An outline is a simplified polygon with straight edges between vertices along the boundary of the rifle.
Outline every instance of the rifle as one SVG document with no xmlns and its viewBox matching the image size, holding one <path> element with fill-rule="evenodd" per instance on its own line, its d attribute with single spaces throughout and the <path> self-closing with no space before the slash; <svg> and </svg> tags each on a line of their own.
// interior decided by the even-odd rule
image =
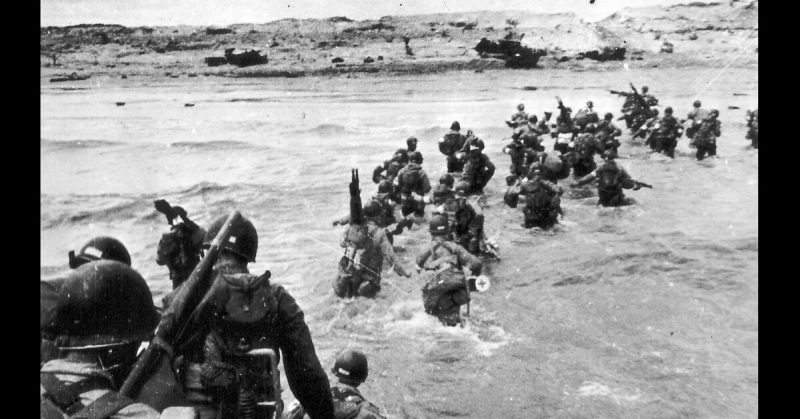
<svg viewBox="0 0 800 419">
<path fill-rule="evenodd" d="M 350 225 L 358 225 L 363 224 L 364 220 L 360 196 L 358 169 L 351 169 L 351 181 L 349 185 L 350 197 Z"/>
<path fill-rule="evenodd" d="M 627 92 L 623 92 L 614 90 L 610 90 L 611 95 L 612 94 L 615 94 L 619 96 L 627 97 L 631 95 L 631 93 Z"/>
<path fill-rule="evenodd" d="M 631 181 L 634 183 L 634 186 L 650 188 L 653 188 L 653 186 L 643 182 L 637 181 L 633 180 L 635 181 Z"/>
<path fill-rule="evenodd" d="M 155 366 L 170 360 L 162 357 L 166 354 L 171 356 L 172 348 L 180 344 L 183 337 L 194 319 L 207 300 L 207 294 L 211 286 L 211 270 L 217 258 L 221 245 L 227 241 L 231 234 L 231 226 L 241 221 L 243 217 L 239 211 L 233 210 L 211 244 L 205 255 L 195 268 L 186 282 L 176 289 L 173 300 L 169 308 L 163 315 L 154 339 L 137 360 L 118 392 L 119 396 L 132 398 L 136 397 Z M 159 410 L 168 406 L 170 401 L 165 399 L 170 394 L 156 394 L 156 400 L 149 401 L 149 405 Z"/>
</svg>

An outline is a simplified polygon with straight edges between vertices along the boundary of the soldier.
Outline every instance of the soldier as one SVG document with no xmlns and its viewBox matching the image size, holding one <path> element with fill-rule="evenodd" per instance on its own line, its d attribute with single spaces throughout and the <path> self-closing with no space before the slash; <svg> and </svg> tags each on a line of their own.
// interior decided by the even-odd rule
<svg viewBox="0 0 800 419">
<path fill-rule="evenodd" d="M 440 152 L 446 156 L 447 156 L 447 173 L 461 172 L 465 163 L 463 157 L 459 152 L 463 148 L 466 141 L 466 137 L 460 133 L 460 125 L 458 121 L 454 121 L 451 125 L 449 133 L 448 131 L 438 143 Z"/>
<path fill-rule="evenodd" d="M 656 140 L 657 138 L 657 127 L 659 119 L 658 116 L 659 112 L 658 109 L 652 109 L 648 111 L 650 116 L 633 134 L 633 138 L 642 137 L 640 138 L 645 138 L 645 144 L 649 146 L 651 150 L 655 150 L 657 146 Z"/>
<path fill-rule="evenodd" d="M 58 358 L 47 361 L 40 369 L 40 418 L 88 417 L 135 418 L 159 418 L 159 412 L 148 406 L 125 397 L 114 397 L 136 359 L 137 351 L 142 341 L 149 340 L 158 322 L 159 316 L 154 306 L 151 293 L 144 279 L 127 264 L 111 260 L 94 260 L 80 265 L 66 277 L 58 292 L 55 308 L 47 318 L 45 329 L 54 336 L 59 352 Z"/>
<path fill-rule="evenodd" d="M 117 239 L 106 236 L 99 236 L 91 239 L 81 248 L 77 255 L 71 250 L 68 254 L 68 264 L 71 269 L 75 269 L 87 263 L 99 260 L 113 260 L 131 266 L 131 257 L 124 245 Z M 61 277 L 52 279 L 40 281 L 40 364 L 58 356 L 58 351 L 54 341 L 55 337 L 45 331 L 44 328 L 48 319 L 53 313 L 57 306 L 59 292 L 67 277 Z"/>
<path fill-rule="evenodd" d="M 716 156 L 716 140 L 721 134 L 720 130 L 721 124 L 718 119 L 719 111 L 715 109 L 711 109 L 707 117 L 702 121 L 695 134 L 694 141 L 697 149 L 696 154 L 697 160 L 704 160 L 706 153 L 710 156 Z"/>
<path fill-rule="evenodd" d="M 365 355 L 359 351 L 351 350 L 345 350 L 337 356 L 331 371 L 338 379 L 339 383 L 332 387 L 332 392 L 335 410 L 334 417 L 338 419 L 385 419 L 378 406 L 366 400 L 357 387 L 364 382 L 368 376 L 368 363 Z M 289 413 L 289 419 L 304 419 L 308 418 L 302 407 L 298 407 Z"/>
<path fill-rule="evenodd" d="M 577 136 L 572 149 L 566 156 L 575 176 L 581 177 L 591 172 L 597 167 L 594 158 L 595 153 L 602 154 L 604 150 L 601 144 L 596 141 L 594 134 L 596 131 L 596 125 L 593 123 L 589 123 L 586 128 L 586 132 L 582 133 Z"/>
<path fill-rule="evenodd" d="M 404 149 L 397 149 L 392 158 L 377 166 L 374 170 L 372 179 L 375 184 L 380 183 L 381 180 L 386 180 L 393 181 L 401 169 L 407 165 L 408 161 L 408 152 Z M 386 172 L 385 175 L 381 173 Z"/>
<path fill-rule="evenodd" d="M 407 145 L 407 153 L 409 153 L 413 152 L 417 150 L 418 141 L 417 138 L 412 136 L 413 137 L 409 137 L 406 141 Z"/>
<path fill-rule="evenodd" d="M 559 186 L 544 179 L 544 166 L 540 163 L 535 163 L 531 170 L 529 179 L 523 182 L 519 188 L 519 194 L 526 196 L 526 202 L 523 210 L 524 218 L 523 227 L 527 228 L 536 227 L 543 229 L 547 229 L 558 223 L 558 215 L 563 213 L 560 204 L 560 198 L 563 193 L 563 189 Z"/>
<path fill-rule="evenodd" d="M 649 185 L 639 182 L 633 180 L 624 168 L 615 161 L 617 154 L 612 150 L 608 150 L 603 153 L 604 164 L 592 173 L 578 180 L 576 183 L 570 184 L 571 188 L 579 187 L 592 181 L 598 178 L 598 193 L 599 199 L 598 203 L 604 206 L 617 206 L 626 205 L 630 203 L 625 197 L 622 191 L 623 188 L 637 190 L 644 186 L 649 187 Z"/>
<path fill-rule="evenodd" d="M 704 119 L 708 116 L 709 112 L 708 110 L 702 108 L 702 102 L 696 99 L 693 103 L 693 110 L 688 113 L 687 117 L 687 121 L 689 125 L 685 130 L 686 135 L 690 140 L 690 146 L 695 148 L 694 136 L 697 130 Z"/>
<path fill-rule="evenodd" d="M 572 112 L 571 108 L 564 106 L 561 99 L 557 96 L 558 105 L 560 112 L 556 119 L 556 123 L 557 127 L 556 132 L 551 133 L 552 136 L 556 138 L 553 149 L 558 151 L 563 154 L 567 153 L 574 138 L 575 132 L 575 128 L 571 113 Z"/>
<path fill-rule="evenodd" d="M 602 146 L 604 151 L 611 149 L 616 151 L 620 145 L 618 138 L 622 133 L 621 129 L 613 123 L 613 114 L 609 112 L 604 115 L 604 119 L 598 123 L 596 137 L 598 141 Z"/>
<path fill-rule="evenodd" d="M 480 147 L 475 145 L 470 145 L 467 156 L 467 161 L 465 165 L 461 179 L 469 185 L 468 193 L 482 193 L 483 189 L 488 183 L 495 171 L 495 167 L 489 159 L 487 155 L 483 154 Z"/>
<path fill-rule="evenodd" d="M 437 316 L 442 323 L 448 326 L 458 325 L 461 321 L 460 306 L 466 304 L 470 301 L 469 293 L 470 287 L 463 271 L 464 267 L 468 267 L 474 277 L 481 274 L 482 266 L 480 259 L 471 254 L 464 248 L 448 239 L 449 225 L 446 215 L 437 214 L 432 217 L 429 225 L 432 238 L 432 242 L 425 245 L 415 259 L 425 283 L 422 290 L 423 302 L 426 313 Z"/>
<path fill-rule="evenodd" d="M 591 123 L 597 124 L 599 122 L 599 118 L 597 114 L 594 110 L 592 101 L 586 101 L 586 108 L 581 108 L 578 112 L 574 117 L 575 123 L 581 131 L 584 130 L 587 125 Z"/>
<path fill-rule="evenodd" d="M 549 122 L 552 116 L 552 112 L 544 112 L 544 117 L 542 121 L 541 121 L 537 124 L 537 128 L 541 134 L 543 134 L 550 133 L 550 129 Z"/>
<path fill-rule="evenodd" d="M 339 272 L 333 286 L 335 294 L 343 299 L 358 296 L 374 298 L 380 290 L 381 274 L 384 258 L 387 258 L 398 275 L 410 276 L 396 255 L 386 235 L 385 231 L 376 224 L 380 216 L 380 206 L 376 201 L 371 201 L 362 208 L 361 204 L 357 170 L 354 169 L 350 185 L 351 209 L 349 224 L 340 243 L 345 250 L 339 264 Z"/>
<path fill-rule="evenodd" d="M 387 180 L 382 180 L 379 185 L 378 193 L 371 198 L 380 205 L 380 215 L 377 219 L 376 223 L 379 227 L 383 227 L 389 241 L 393 244 L 393 236 L 401 234 L 404 228 L 413 226 L 413 218 L 402 216 L 396 199 L 393 192 L 394 186 Z M 333 221 L 332 226 L 349 224 L 350 214 L 339 219 Z M 394 228 L 389 227 L 396 223 Z"/>
<path fill-rule="evenodd" d="M 512 135 L 512 139 L 518 140 L 527 148 L 536 151 L 544 151 L 544 146 L 542 145 L 542 141 L 539 136 L 550 130 L 543 131 L 540 124 L 538 124 L 538 119 L 535 115 L 531 115 L 526 125 L 523 126 Z M 546 130 L 546 124 L 544 126 Z"/>
<path fill-rule="evenodd" d="M 280 389 L 273 384 L 278 382 L 277 371 L 253 353 L 270 350 L 275 356 L 273 366 L 283 357 L 283 365 L 291 391 L 312 417 L 333 417 L 333 406 L 328 379 L 317 358 L 311 336 L 302 310 L 291 295 L 280 285 L 270 282 L 271 273 L 267 270 L 261 275 L 250 274 L 247 265 L 256 260 L 258 237 L 255 227 L 247 218 L 243 217 L 229 226 L 230 237 L 222 243 L 210 274 L 210 289 L 200 291 L 200 295 L 205 295 L 192 314 L 196 319 L 189 338 L 184 342 L 176 343 L 174 350 L 182 374 L 184 391 L 188 402 L 202 418 L 226 418 L 280 415 Z M 178 304 L 174 303 L 164 310 L 158 329 L 171 330 L 176 327 Z M 203 247 L 209 248 L 227 220 L 226 215 L 218 218 L 208 227 Z M 269 411 L 263 402 L 273 401 L 275 411 Z"/>
<path fill-rule="evenodd" d="M 154 202 L 156 210 L 164 214 L 171 227 L 169 233 L 163 233 L 158 245 L 156 261 L 158 265 L 164 265 L 168 267 L 170 279 L 172 283 L 172 289 L 176 288 L 187 279 L 201 258 L 201 246 L 206 231 L 189 219 L 185 210 L 179 206 L 172 207 L 166 200 L 161 199 Z"/>
<path fill-rule="evenodd" d="M 401 205 L 401 212 L 404 217 L 412 213 L 419 217 L 424 216 L 425 196 L 431 189 L 429 178 L 421 165 L 423 161 L 421 153 L 416 151 L 409 154 L 409 164 L 400 171 L 396 179 L 397 186 L 395 188 L 399 193 Z"/>
<path fill-rule="evenodd" d="M 517 105 L 517 112 L 513 114 L 510 118 L 506 123 L 510 128 L 515 128 L 521 125 L 525 124 L 528 119 L 528 114 L 524 111 L 525 107 L 524 104 L 521 103 Z"/>
<path fill-rule="evenodd" d="M 673 116 L 673 110 L 670 106 L 665 109 L 665 114 L 656 125 L 655 151 L 661 152 L 674 159 L 674 152 L 677 145 L 678 138 L 683 134 L 683 128 Z"/>
<path fill-rule="evenodd" d="M 512 135 L 512 141 L 503 148 L 503 153 L 508 154 L 510 158 L 511 162 L 509 170 L 509 176 L 506 178 L 507 184 L 513 184 L 517 178 L 526 174 L 531 163 L 538 158 L 538 154 L 532 149 L 525 146 L 521 137 L 517 136 L 515 139 Z"/>
<path fill-rule="evenodd" d="M 750 111 L 748 110 L 746 114 L 747 118 L 747 124 L 748 130 L 746 135 L 746 139 L 751 139 L 751 145 L 754 149 L 758 149 L 758 108 L 754 111 Z"/>
<path fill-rule="evenodd" d="M 641 91 L 642 89 L 642 91 L 641 95 L 648 108 L 649 107 L 658 106 L 658 99 L 656 99 L 653 95 L 648 93 L 649 88 L 647 87 L 649 86 L 642 86 Z"/>
<path fill-rule="evenodd" d="M 467 183 L 462 181 L 457 184 L 455 188 L 455 193 L 443 202 L 437 209 L 438 212 L 446 215 L 449 223 L 450 239 L 461 246 L 474 255 L 479 255 L 486 250 L 486 244 L 484 240 L 484 215 L 481 207 L 475 203 L 469 201 L 467 195 L 469 187 Z"/>
</svg>

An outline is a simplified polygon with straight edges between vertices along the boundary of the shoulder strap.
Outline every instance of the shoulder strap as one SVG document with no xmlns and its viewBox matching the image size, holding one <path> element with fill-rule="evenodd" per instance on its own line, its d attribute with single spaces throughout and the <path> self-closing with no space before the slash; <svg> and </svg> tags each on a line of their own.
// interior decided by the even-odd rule
<svg viewBox="0 0 800 419">
<path fill-rule="evenodd" d="M 68 414 L 72 414 L 84 407 L 80 400 L 80 394 L 92 390 L 106 386 L 109 384 L 106 379 L 100 377 L 94 376 L 71 383 L 67 383 L 57 378 L 55 373 L 44 372 L 40 374 L 41 385 L 45 388 L 45 397 L 50 400 L 58 407 Z"/>
<path fill-rule="evenodd" d="M 68 418 L 71 419 L 103 419 L 108 418 L 128 406 L 135 402 L 133 399 L 119 395 L 117 392 L 109 391 L 78 412 Z"/>
</svg>

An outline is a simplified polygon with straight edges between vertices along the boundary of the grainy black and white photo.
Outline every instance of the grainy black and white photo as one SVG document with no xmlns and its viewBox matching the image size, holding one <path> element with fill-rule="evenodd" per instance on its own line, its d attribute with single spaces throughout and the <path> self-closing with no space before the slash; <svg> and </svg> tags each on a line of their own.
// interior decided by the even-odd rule
<svg viewBox="0 0 800 419">
<path fill-rule="evenodd" d="M 758 416 L 758 0 L 318 0 L 40 0 L 40 417 L 204 419 L 431 418 L 751 418 Z"/>
</svg>

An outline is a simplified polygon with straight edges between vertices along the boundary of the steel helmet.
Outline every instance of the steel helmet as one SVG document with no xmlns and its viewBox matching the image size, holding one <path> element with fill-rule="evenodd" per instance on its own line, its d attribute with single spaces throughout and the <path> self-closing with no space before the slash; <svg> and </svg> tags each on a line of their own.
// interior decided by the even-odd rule
<svg viewBox="0 0 800 419">
<path fill-rule="evenodd" d="M 719 115 L 719 111 L 716 109 L 711 109 L 709 113 L 709 114 L 713 114 L 713 115 L 718 117 Z"/>
<path fill-rule="evenodd" d="M 597 125 L 594 123 L 589 123 L 588 125 L 587 123 L 585 130 L 590 133 L 592 133 L 596 132 L 597 128 Z"/>
<path fill-rule="evenodd" d="M 448 173 L 446 173 L 439 178 L 439 184 L 442 184 L 448 186 L 448 187 L 452 187 L 454 183 L 454 179 L 453 176 Z"/>
<path fill-rule="evenodd" d="M 617 158 L 617 153 L 612 149 L 610 149 L 603 152 L 603 158 L 606 159 L 612 160 Z"/>
<path fill-rule="evenodd" d="M 430 233 L 433 235 L 445 235 L 449 233 L 449 225 L 448 220 L 446 216 L 442 214 L 436 214 L 431 217 L 429 224 Z"/>
<path fill-rule="evenodd" d="M 573 112 L 572 111 L 571 107 L 565 107 L 565 111 L 569 113 Z"/>
<path fill-rule="evenodd" d="M 587 101 L 586 104 L 588 108 L 592 108 L 593 106 L 593 102 L 591 101 Z"/>
<path fill-rule="evenodd" d="M 407 145 L 415 144 L 418 143 L 418 139 L 416 137 L 410 136 L 406 141 Z"/>
<path fill-rule="evenodd" d="M 158 324 L 160 317 L 154 306 L 151 292 L 143 278 L 128 265 L 113 260 L 97 260 L 80 266 L 71 272 L 59 289 L 56 307 L 47 321 L 44 331 L 57 337 L 57 345 L 63 349 L 93 349 L 119 345 L 149 339 Z"/>
<path fill-rule="evenodd" d="M 468 182 L 464 181 L 459 181 L 455 186 L 454 193 L 455 191 L 456 195 L 462 196 L 466 196 L 469 192 L 470 188 L 470 184 Z"/>
<path fill-rule="evenodd" d="M 368 375 L 368 364 L 366 356 L 361 352 L 353 350 L 346 350 L 338 355 L 331 370 L 331 372 L 341 380 L 352 381 L 358 384 L 363 383 L 366 379 Z"/>
<path fill-rule="evenodd" d="M 255 228 L 251 222 L 243 216 L 240 221 L 232 226 L 230 230 L 231 234 L 228 240 L 222 244 L 221 249 L 225 249 L 242 257 L 249 262 L 255 262 L 258 245 L 258 236 Z M 228 216 L 224 215 L 216 219 L 208 228 L 202 246 L 203 249 L 208 249 L 215 238 L 221 229 Z"/>
<path fill-rule="evenodd" d="M 609 120 L 611 120 L 613 118 L 613 114 L 611 112 L 607 112 L 604 116 L 604 119 Z"/>
<path fill-rule="evenodd" d="M 448 196 L 452 196 L 453 192 L 447 185 L 443 184 L 437 184 L 433 189 L 433 194 L 434 198 L 443 198 Z"/>
<path fill-rule="evenodd" d="M 376 217 L 380 215 L 382 208 L 379 202 L 375 200 L 371 200 L 363 206 L 363 213 L 365 217 Z"/>
<path fill-rule="evenodd" d="M 673 109 L 671 107 L 667 107 L 666 109 L 665 107 L 665 111 L 664 109 L 665 114 L 671 114 L 673 113 Z"/>
<path fill-rule="evenodd" d="M 393 187 L 392 183 L 388 180 L 384 179 L 379 183 L 378 188 L 378 193 L 390 193 L 393 191 Z"/>
<path fill-rule="evenodd" d="M 524 110 L 525 107 L 523 103 L 521 103 L 517 105 L 517 109 L 521 111 Z"/>
<path fill-rule="evenodd" d="M 69 251 L 69 264 L 70 268 L 74 269 L 88 262 L 103 259 L 114 260 L 131 266 L 131 258 L 125 246 L 118 240 L 111 237 L 103 236 L 98 236 L 88 241 L 81 249 L 76 256 L 74 251 Z"/>
<path fill-rule="evenodd" d="M 538 122 L 538 118 L 535 114 L 531 114 L 528 120 L 531 123 L 536 123 Z"/>
<path fill-rule="evenodd" d="M 455 121 L 451 124 L 450 129 L 452 130 L 459 131 L 460 129 L 460 125 L 458 121 Z"/>
<path fill-rule="evenodd" d="M 545 167 L 543 163 L 539 162 L 535 162 L 530 166 L 529 173 L 529 177 L 531 177 L 535 175 L 543 175 L 545 170 Z"/>
<path fill-rule="evenodd" d="M 701 101 L 697 100 L 696 99 L 693 103 L 693 107 L 697 108 L 701 107 Z"/>
<path fill-rule="evenodd" d="M 644 93 L 648 91 L 649 90 L 648 86 L 642 86 L 642 92 Z"/>
<path fill-rule="evenodd" d="M 422 154 L 418 151 L 415 151 L 408 153 L 408 157 L 409 161 L 413 162 L 418 164 L 423 162 L 423 159 Z"/>
</svg>

